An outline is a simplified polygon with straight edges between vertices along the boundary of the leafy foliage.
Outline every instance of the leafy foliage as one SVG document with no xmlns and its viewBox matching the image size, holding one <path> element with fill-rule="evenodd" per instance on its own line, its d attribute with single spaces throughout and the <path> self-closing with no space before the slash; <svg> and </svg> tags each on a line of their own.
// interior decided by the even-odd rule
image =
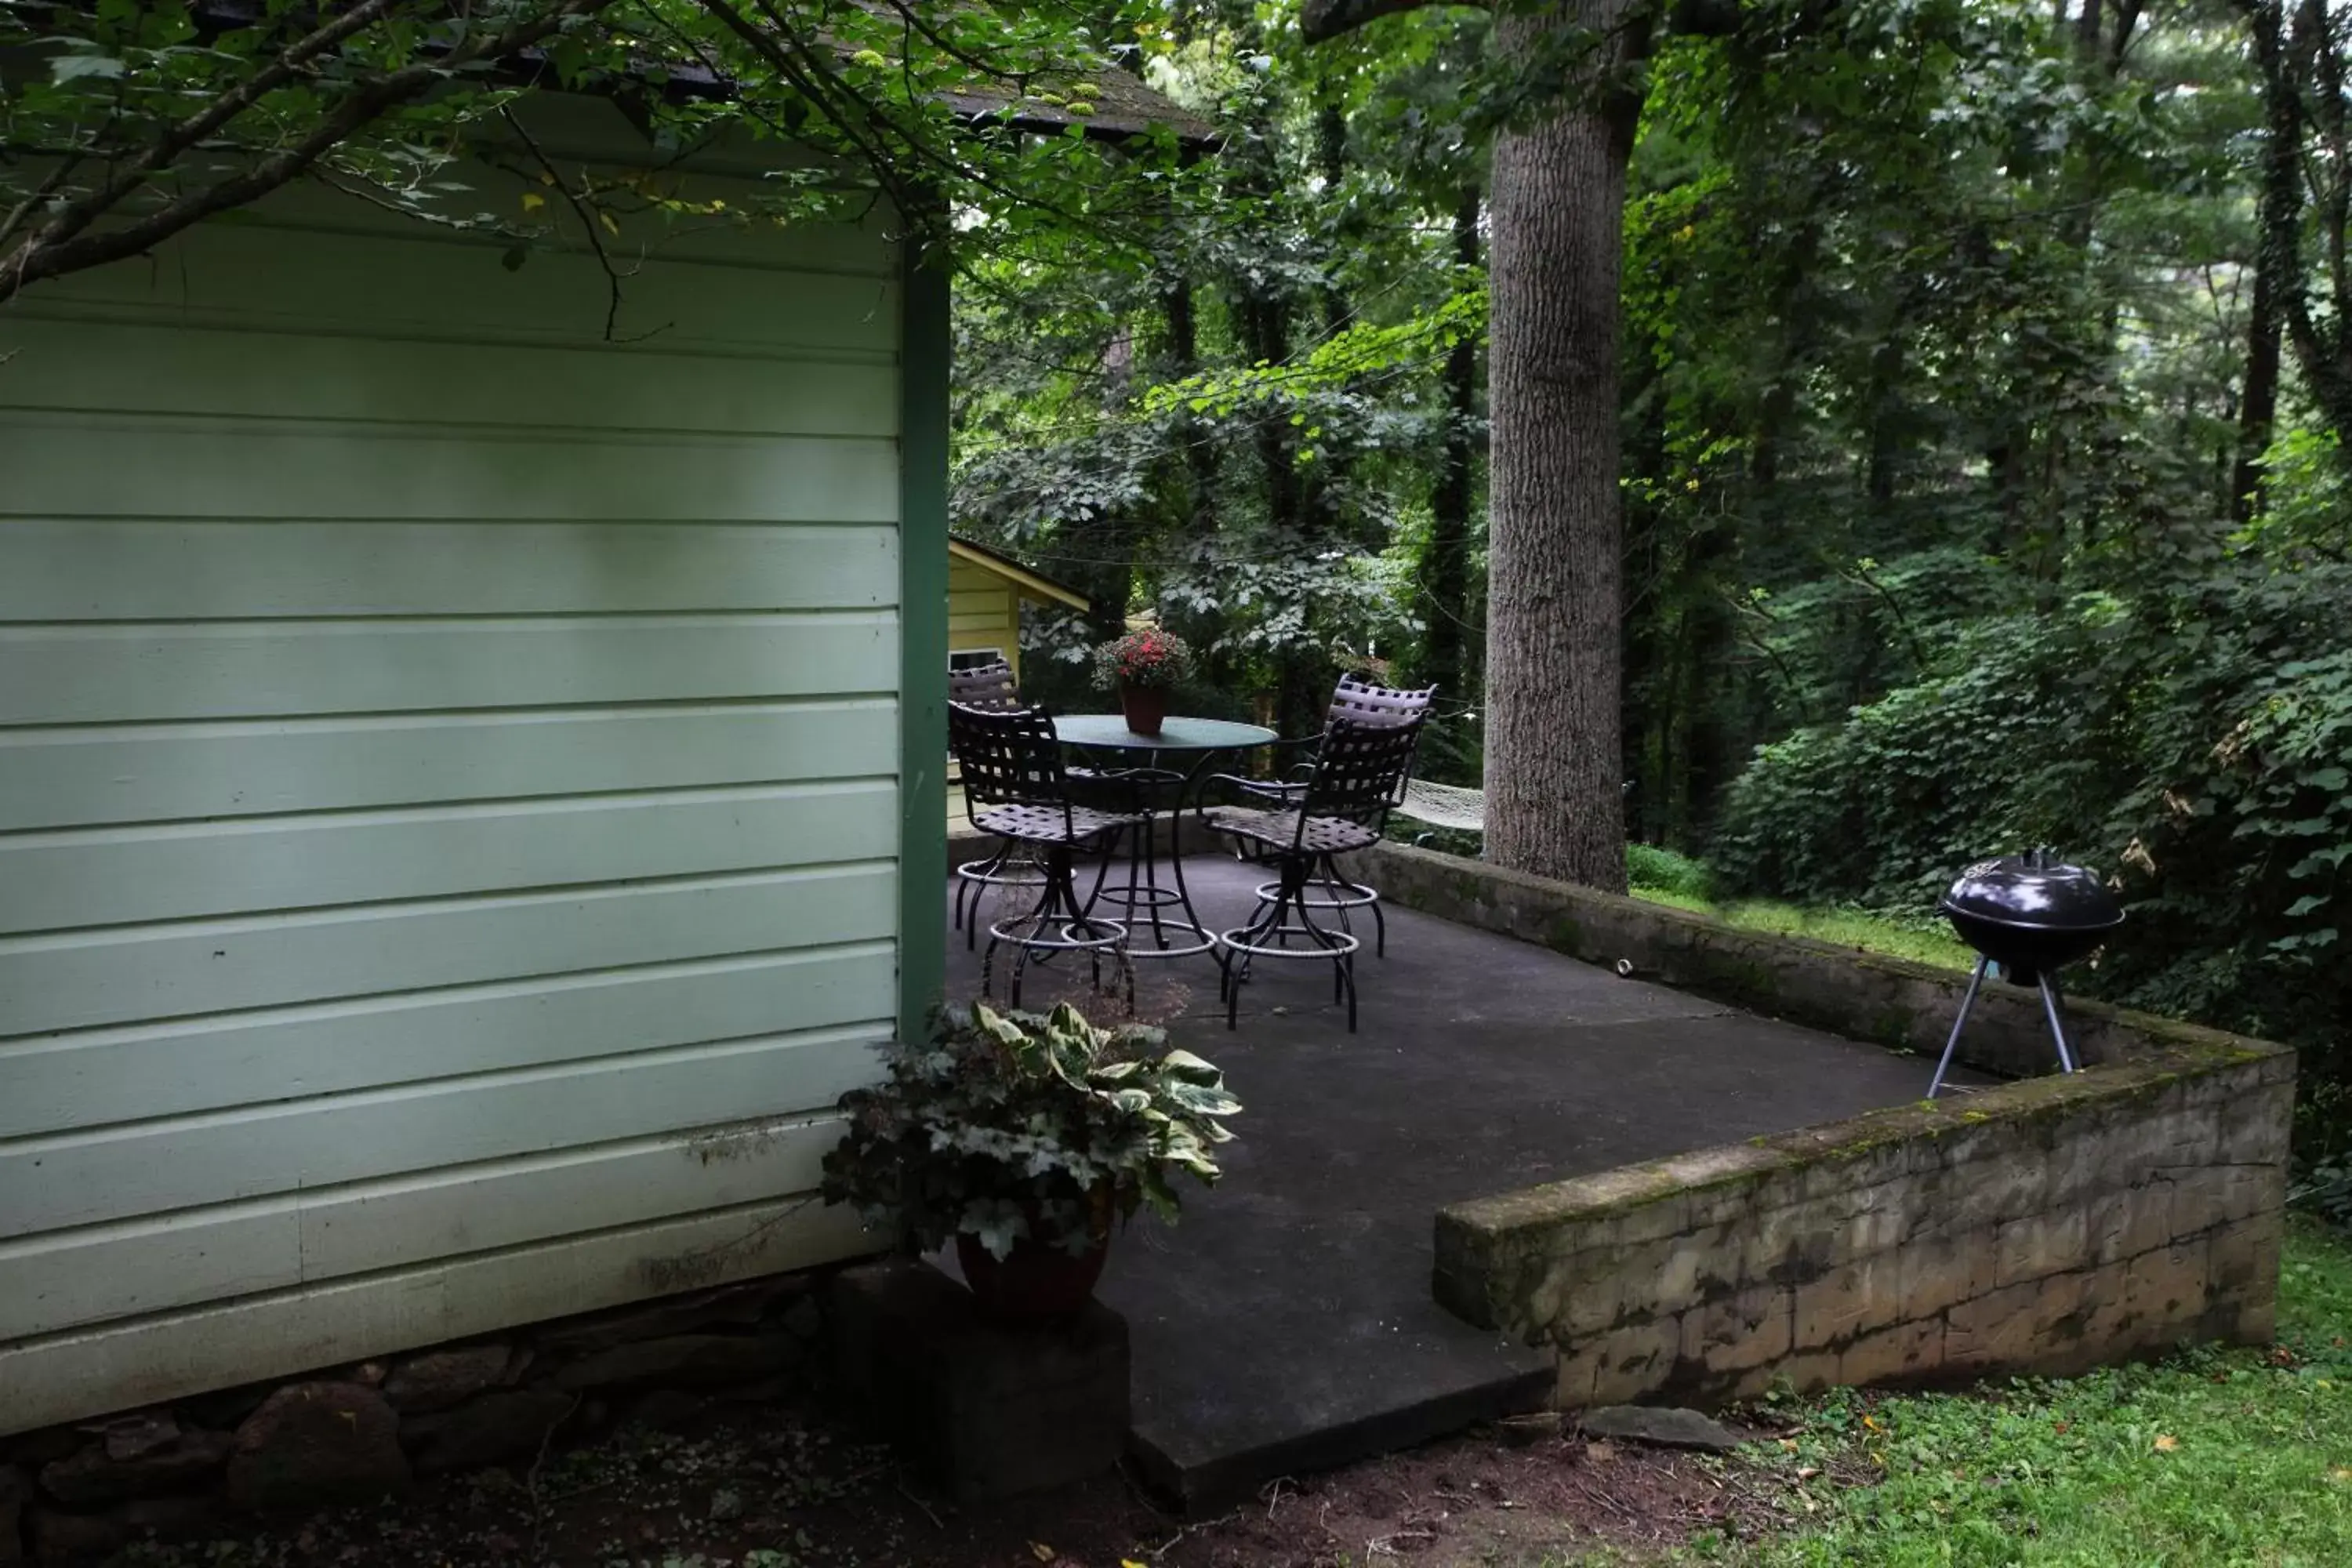
<svg viewBox="0 0 2352 1568">
<path fill-rule="evenodd" d="M 824 1162 L 825 1200 L 856 1205 L 868 1223 L 926 1252 L 959 1235 L 974 1235 L 1000 1259 L 1024 1236 L 1079 1254 L 1098 1239 L 1103 1201 L 1125 1219 L 1144 1205 L 1171 1221 L 1180 1206 L 1172 1178 L 1179 1172 L 1213 1184 L 1220 1173 L 1213 1151 L 1232 1137 L 1220 1120 L 1242 1110 L 1214 1067 L 1186 1051 L 1166 1048 L 1164 1033 L 1142 1026 L 1102 1031 L 1066 1003 L 1049 1016 L 994 1013 L 984 1005 L 943 1010 L 931 1041 L 887 1047 L 885 1081 L 844 1096 L 849 1131 Z"/>
<path fill-rule="evenodd" d="M 1108 641 L 1094 651 L 1093 665 L 1097 685 L 1108 689 L 1165 689 L 1181 684 L 1190 677 L 1192 665 L 1191 648 L 1181 638 L 1154 627 L 1146 627 Z"/>
<path fill-rule="evenodd" d="M 1944 672 L 1857 708 L 1842 722 L 1804 730 L 1764 747 L 1728 795 L 1714 858 L 1732 887 L 1918 912 L 1968 859 L 2032 843 L 2056 843 L 2113 877 L 2130 918 L 2086 982 L 2118 1000 L 2288 1040 L 2304 1048 L 2306 1077 L 2338 1083 L 2352 1074 L 2345 1042 L 2352 995 L 2340 958 L 2352 911 L 2352 662 L 2341 632 L 2352 612 L 2352 566 L 2244 553 L 2184 562 L 2180 574 L 2119 593 L 2078 595 L 2047 615 L 1995 616 L 1969 626 Z M 2333 1117 L 2306 1124 L 2305 1157 L 2344 1145 Z"/>
<path fill-rule="evenodd" d="M 324 8 L 299 0 L 66 5 L 0 0 L 0 301 L 47 279 L 143 253 L 189 226 L 303 181 L 442 228 L 500 236 L 525 247 L 555 237 L 560 217 L 580 221 L 570 241 L 602 248 L 631 215 L 656 211 L 705 228 L 856 218 L 880 205 L 936 239 L 1005 249 L 1083 234 L 1107 265 L 1134 265 L 1184 200 L 1173 132 L 1162 125 L 1129 136 L 1114 156 L 1085 133 L 1115 54 L 1087 20 L 1051 8 L 919 5 L 843 5 L 788 0 L 369 0 Z M 769 150 L 757 193 L 733 205 L 679 195 L 674 171 L 657 192 L 558 167 L 513 112 L 536 88 L 560 88 L 625 101 L 660 160 L 681 164 L 720 141 Z M 492 205 L 469 171 L 484 158 L 530 166 L 549 186 L 511 210 Z M 606 257 L 616 288 L 627 268 Z"/>
</svg>

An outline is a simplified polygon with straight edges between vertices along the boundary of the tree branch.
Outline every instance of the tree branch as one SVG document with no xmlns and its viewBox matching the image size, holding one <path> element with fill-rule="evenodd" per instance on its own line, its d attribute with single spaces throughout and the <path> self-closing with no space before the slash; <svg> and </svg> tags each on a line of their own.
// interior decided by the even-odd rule
<svg viewBox="0 0 2352 1568">
<path fill-rule="evenodd" d="M 608 282 L 608 306 L 603 335 L 605 342 L 616 342 L 617 316 L 624 302 L 623 276 L 615 267 L 598 230 L 601 215 L 593 209 L 583 194 L 572 192 L 538 142 L 508 106 L 500 106 L 500 116 L 537 163 L 549 184 L 558 190 L 579 219 L 597 261 Z"/>
<path fill-rule="evenodd" d="M 143 171 L 140 179 L 117 178 L 37 231 L 0 261 L 0 303 L 35 282 L 142 253 L 209 216 L 247 205 L 307 172 L 312 164 L 385 111 L 425 94 L 454 71 L 478 61 L 509 56 L 552 34 L 572 17 L 594 15 L 615 0 L 561 0 L 551 8 L 497 33 L 476 37 L 427 62 L 415 63 L 358 84 L 293 145 L 252 162 L 245 170 L 183 196 L 134 222 L 97 234 L 83 232 L 171 161 L 155 157 L 193 126 L 208 122 L 216 130 L 258 94 L 249 89 L 308 44 L 310 58 L 336 40 L 317 42 L 330 28 L 323 28 L 292 47 L 262 73 L 163 137 L 130 163 Z M 339 25 L 369 9 L 380 15 L 394 0 L 368 0 L 367 4 L 337 18 Z M 219 112 L 233 99 L 242 100 L 236 110 Z"/>
<path fill-rule="evenodd" d="M 64 209 L 35 241 L 50 245 L 70 238 L 140 188 L 148 178 L 223 128 L 270 92 L 289 82 L 311 61 L 390 15 L 404 0 L 363 0 L 289 45 L 259 71 L 222 94 L 204 109 L 166 132 L 142 152 L 124 161 L 110 181 Z"/>
<path fill-rule="evenodd" d="M 61 187 L 82 161 L 79 154 L 61 156 L 40 184 L 0 219 L 0 244 L 4 244 L 26 218 Z"/>
<path fill-rule="evenodd" d="M 1308 44 L 1323 43 L 1381 17 L 1423 8 L 1436 4 L 1454 4 L 1489 9 L 1486 0 L 1303 0 L 1300 15 L 1301 35 Z"/>
</svg>

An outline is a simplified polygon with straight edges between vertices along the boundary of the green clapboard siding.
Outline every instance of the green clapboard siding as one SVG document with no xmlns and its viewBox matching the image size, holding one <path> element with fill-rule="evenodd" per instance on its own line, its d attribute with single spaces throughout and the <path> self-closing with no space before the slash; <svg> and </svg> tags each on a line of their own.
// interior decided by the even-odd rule
<svg viewBox="0 0 2352 1568">
<path fill-rule="evenodd" d="M 623 342 L 604 342 L 605 278 L 573 236 L 556 235 L 513 272 L 495 247 L 301 191 L 139 260 L 37 289 L 1 319 L 0 561 L 0 1433 L 851 1253 L 868 1244 L 845 1216 L 807 1202 L 843 1090 L 869 1078 L 914 976 L 937 975 L 936 877 L 904 893 L 908 802 L 937 802 L 937 747 L 907 776 L 908 736 L 931 731 L 942 532 L 943 297 L 924 283 L 919 327 L 886 226 L 655 242 L 634 226 Z M 551 121 L 551 146 L 625 148 L 630 134 L 607 107 L 570 105 Z M 925 564 L 910 568 L 901 521 L 919 506 Z M 901 675 L 919 653 L 928 670 L 912 721 Z M 899 612 L 910 582 L 930 594 L 913 629 Z M 513 204 L 512 176 L 480 172 L 489 199 Z"/>
</svg>

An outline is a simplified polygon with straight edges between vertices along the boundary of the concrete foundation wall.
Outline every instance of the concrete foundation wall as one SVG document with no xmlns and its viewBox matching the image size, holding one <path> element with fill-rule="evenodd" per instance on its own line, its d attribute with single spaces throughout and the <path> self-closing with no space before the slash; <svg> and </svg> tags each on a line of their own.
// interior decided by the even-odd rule
<svg viewBox="0 0 2352 1568">
<path fill-rule="evenodd" d="M 1456 1205 L 1437 1216 L 1434 1288 L 1440 1300 L 1470 1321 L 1556 1346 L 1563 1406 L 1664 1397 L 1707 1402 L 1750 1397 L 1784 1380 L 1797 1388 L 2069 1373 L 2202 1339 L 2260 1342 L 2273 1333 L 2295 1061 L 2285 1047 L 2112 1008 L 2073 1005 L 2093 1067 Z M 1396 847 L 1382 847 L 1366 871 L 1394 901 L 1604 962 L 1623 958 L 1660 980 L 1859 1038 L 1938 1050 L 1958 994 L 1955 976 L 1815 943 L 1736 931 L 1710 920 Z M 1976 1063 L 1997 1070 L 2045 1070 L 2049 1047 L 2029 993 L 1992 986 L 1970 1026 Z"/>
</svg>

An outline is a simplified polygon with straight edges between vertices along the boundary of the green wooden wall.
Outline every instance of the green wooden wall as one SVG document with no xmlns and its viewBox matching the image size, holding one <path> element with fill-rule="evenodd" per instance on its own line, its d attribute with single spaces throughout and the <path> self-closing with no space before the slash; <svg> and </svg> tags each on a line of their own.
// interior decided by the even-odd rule
<svg viewBox="0 0 2352 1568">
<path fill-rule="evenodd" d="M 901 882 L 908 812 L 940 816 L 930 697 L 902 700 L 901 663 L 944 637 L 938 595 L 909 602 L 901 518 L 925 506 L 923 552 L 944 558 L 944 300 L 901 325 L 907 281 L 882 229 L 626 234 L 625 344 L 604 342 L 605 279 L 572 235 L 509 269 L 502 243 L 413 226 L 329 192 L 301 192 L 134 261 L 38 289 L 1 318 L 0 552 L 0 1433 L 865 1249 L 846 1216 L 805 1201 L 835 1127 L 827 1110 L 938 973 L 939 877 L 921 866 L 929 935 Z M 551 145 L 609 152 L 628 135 L 601 106 L 547 121 Z M 520 210 L 516 181 L 482 172 L 484 200 Z"/>
</svg>

